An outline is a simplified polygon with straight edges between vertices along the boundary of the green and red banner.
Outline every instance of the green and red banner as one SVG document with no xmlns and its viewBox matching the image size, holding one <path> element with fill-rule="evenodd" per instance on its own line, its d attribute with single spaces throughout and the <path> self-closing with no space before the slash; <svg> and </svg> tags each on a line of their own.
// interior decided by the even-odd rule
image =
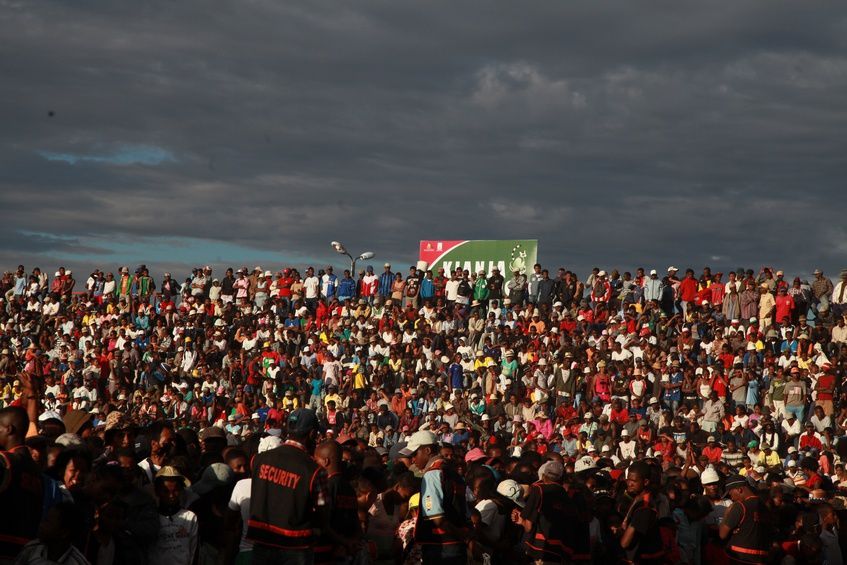
<svg viewBox="0 0 847 565">
<path fill-rule="evenodd" d="M 526 274 L 537 261 L 537 240 L 422 240 L 420 244 L 419 259 L 434 271 L 443 267 L 447 273 L 458 268 L 472 272 L 483 270 L 489 275 L 496 266 L 505 278 L 510 278 L 515 270 Z"/>
</svg>

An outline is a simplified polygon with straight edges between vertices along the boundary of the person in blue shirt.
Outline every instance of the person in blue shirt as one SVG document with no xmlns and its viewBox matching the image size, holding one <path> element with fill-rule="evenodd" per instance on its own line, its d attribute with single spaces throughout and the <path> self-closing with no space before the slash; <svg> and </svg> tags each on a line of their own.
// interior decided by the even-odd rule
<svg viewBox="0 0 847 565">
<path fill-rule="evenodd" d="M 448 366 L 448 374 L 449 376 L 451 389 L 463 389 L 464 385 L 464 372 L 461 363 L 461 354 L 455 354 L 453 362 Z"/>
<path fill-rule="evenodd" d="M 326 271 L 321 277 L 321 293 L 328 303 L 329 303 L 336 293 L 338 282 L 338 277 L 333 272 L 332 266 L 327 266 Z"/>
<path fill-rule="evenodd" d="M 314 372 L 309 382 L 311 390 L 311 395 L 309 403 L 309 407 L 316 410 L 320 409 L 320 401 L 322 393 L 323 382 L 323 378 L 318 372 Z"/>
<path fill-rule="evenodd" d="M 351 277 L 351 273 L 349 270 L 345 270 L 342 278 L 338 284 L 337 293 L 339 301 L 343 303 L 345 300 L 355 298 L 356 294 L 356 281 Z"/>
<path fill-rule="evenodd" d="M 458 422 L 453 430 L 452 443 L 454 445 L 459 445 L 464 442 L 468 441 L 470 436 L 465 424 L 462 422 Z"/>
<path fill-rule="evenodd" d="M 23 265 L 19 265 L 15 276 L 14 289 L 13 293 L 16 298 L 19 298 L 23 296 L 25 292 L 27 284 L 27 277 Z"/>
<path fill-rule="evenodd" d="M 665 383 L 665 389 L 663 397 L 665 404 L 670 408 L 673 413 L 676 413 L 681 400 L 681 387 L 684 379 L 682 371 L 679 368 L 679 363 L 675 360 L 673 363 L 673 367 L 667 383 Z"/>
<path fill-rule="evenodd" d="M 426 270 L 425 276 L 422 280 L 420 284 L 420 292 L 419 294 L 422 301 L 434 299 L 435 293 L 434 295 L 435 290 L 432 270 Z"/>
<path fill-rule="evenodd" d="M 385 263 L 384 267 L 385 271 L 379 276 L 378 291 L 379 296 L 385 299 L 390 298 L 391 294 L 391 290 L 395 277 L 391 270 L 391 266 L 389 263 Z"/>
</svg>

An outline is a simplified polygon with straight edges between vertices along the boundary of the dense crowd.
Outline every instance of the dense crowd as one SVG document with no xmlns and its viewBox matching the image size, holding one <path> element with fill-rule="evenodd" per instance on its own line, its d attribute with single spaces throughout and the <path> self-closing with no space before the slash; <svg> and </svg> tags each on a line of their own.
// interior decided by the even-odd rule
<svg viewBox="0 0 847 565">
<path fill-rule="evenodd" d="M 585 278 L 565 269 L 507 273 L 431 270 L 395 271 L 386 263 L 381 273 L 304 269 L 228 269 L 218 278 L 207 265 L 180 282 L 168 274 L 155 281 L 145 265 L 79 276 L 62 267 L 52 277 L 38 269 L 4 273 L 0 286 L 0 563 L 188 564 L 453 563 L 844 563 L 841 519 L 847 494 L 847 269 L 835 283 L 818 269 L 809 281 L 769 268 L 728 272 L 635 269 L 635 273 L 595 269 Z"/>
</svg>

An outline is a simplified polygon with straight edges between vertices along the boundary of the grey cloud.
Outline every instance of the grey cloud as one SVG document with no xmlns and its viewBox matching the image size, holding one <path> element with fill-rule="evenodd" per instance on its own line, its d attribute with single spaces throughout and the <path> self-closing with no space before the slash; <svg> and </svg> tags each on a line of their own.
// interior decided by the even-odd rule
<svg viewBox="0 0 847 565">
<path fill-rule="evenodd" d="M 487 2 L 452 3 L 334 2 L 286 3 L 259 1 L 210 5 L 193 0 L 178 3 L 0 2 L 0 50 L 16 56 L 0 58 L 0 96 L 15 103 L 0 105 L 0 187 L 1 257 L 41 260 L 72 252 L 48 241 L 34 244 L 14 235 L 24 230 L 107 242 L 112 235 L 190 237 L 235 243 L 259 250 L 287 248 L 315 258 L 326 257 L 328 239 L 342 238 L 352 249 L 373 248 L 381 258 L 412 260 L 420 238 L 539 237 L 542 260 L 583 269 L 595 264 L 612 265 L 731 261 L 729 267 L 770 261 L 789 269 L 839 268 L 844 249 L 841 217 L 847 124 L 847 11 L 836 1 L 807 6 L 784 2 L 721 3 L 663 2 L 648 6 L 623 1 L 601 4 Z M 44 162 L 38 151 L 97 155 L 124 144 L 159 147 L 178 159 L 155 166 Z"/>
</svg>

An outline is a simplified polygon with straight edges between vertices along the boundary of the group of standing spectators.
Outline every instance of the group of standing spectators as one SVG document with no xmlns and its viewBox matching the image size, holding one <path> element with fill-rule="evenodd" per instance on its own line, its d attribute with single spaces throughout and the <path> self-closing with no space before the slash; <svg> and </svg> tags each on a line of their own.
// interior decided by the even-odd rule
<svg viewBox="0 0 847 565">
<path fill-rule="evenodd" d="M 146 265 L 94 272 L 77 280 L 69 269 L 6 272 L 0 285 L 0 563 L 188 564 L 341 563 L 705 563 L 843 563 L 847 449 L 847 269 L 834 282 L 818 269 L 808 281 L 769 267 L 723 272 L 638 268 L 632 272 L 595 268 L 584 278 L 564 268 L 509 273 L 416 268 L 395 272 L 387 262 L 378 275 L 372 267 L 336 275 L 332 266 L 267 270 L 198 268 L 180 282 L 168 273 L 155 281 Z"/>
</svg>

